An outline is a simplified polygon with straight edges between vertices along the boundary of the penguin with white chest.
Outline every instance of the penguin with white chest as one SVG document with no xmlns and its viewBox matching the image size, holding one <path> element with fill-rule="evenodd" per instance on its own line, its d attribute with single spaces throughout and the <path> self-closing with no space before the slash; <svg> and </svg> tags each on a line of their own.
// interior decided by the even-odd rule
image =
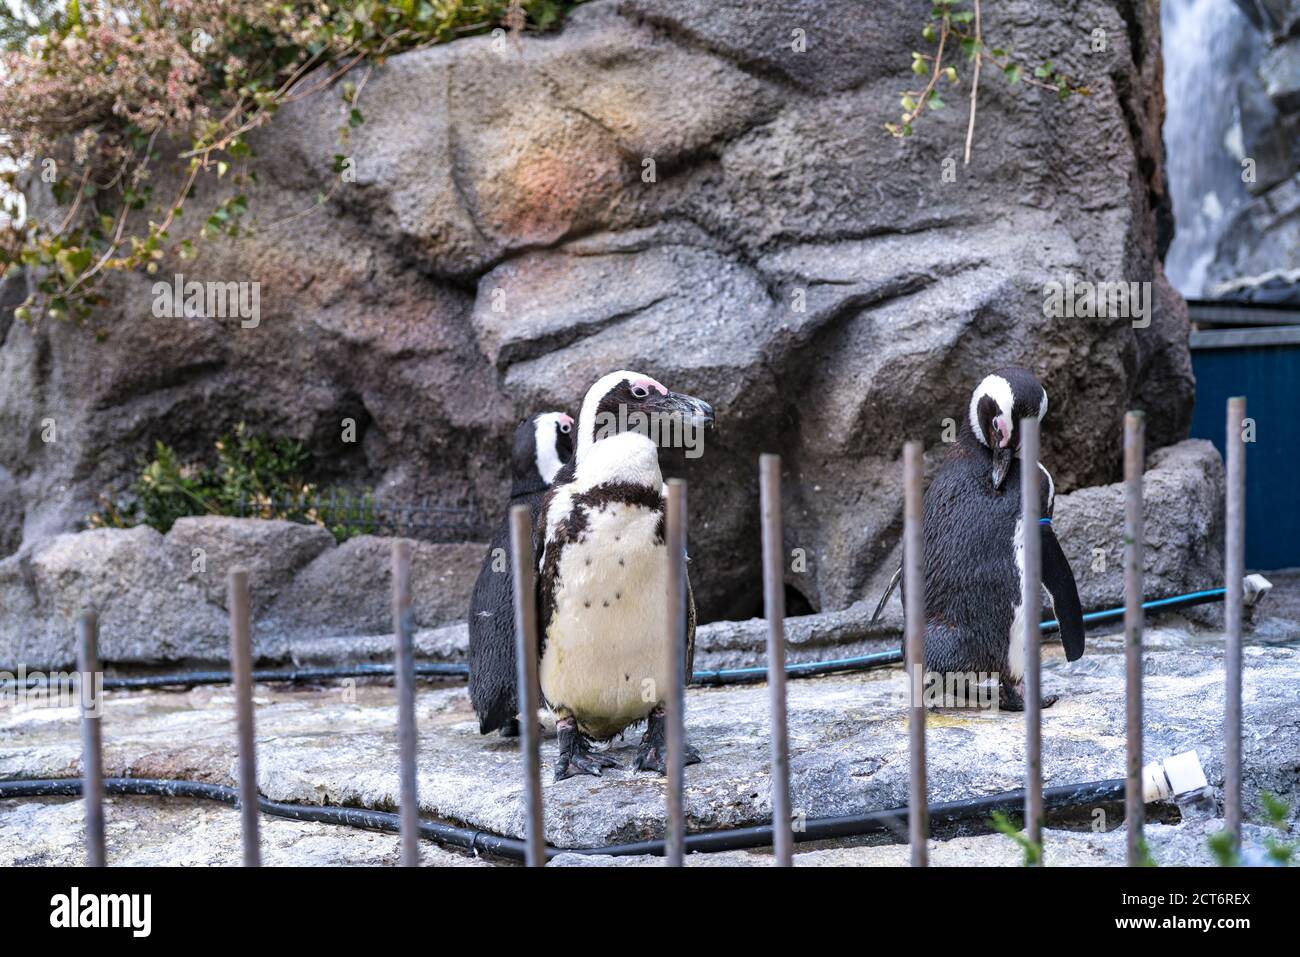
<svg viewBox="0 0 1300 957">
<path fill-rule="evenodd" d="M 1029 370 L 1011 366 L 987 376 L 974 391 L 969 408 L 968 424 L 952 447 L 924 496 L 925 672 L 940 675 L 978 673 L 999 675 L 999 706 L 1011 710 L 1023 710 L 1024 618 L 1022 607 L 1023 539 L 1020 468 L 1037 466 L 1041 475 L 1042 520 L 1037 531 L 1041 538 L 1042 583 L 1057 619 L 1067 660 L 1076 661 L 1084 652 L 1084 632 L 1081 608 L 1074 576 L 1051 524 L 1055 492 L 1053 480 L 1041 463 L 1024 464 L 1020 458 L 1021 421 L 1026 417 L 1043 418 L 1049 405 L 1045 390 Z M 1042 706 L 1054 704 L 1056 696 L 1044 697 Z"/>
<path fill-rule="evenodd" d="M 689 440 L 714 421 L 711 407 L 701 400 L 672 392 L 647 375 L 622 371 L 603 376 L 586 394 L 578 421 L 576 455 L 546 496 L 537 528 L 542 545 L 538 582 L 541 692 L 556 718 L 560 749 L 555 771 L 555 780 L 618 766 L 617 761 L 590 748 L 592 740 L 608 740 L 639 720 L 648 721 L 633 767 L 665 773 L 666 725 L 664 702 L 671 684 L 668 649 L 672 629 L 667 607 L 668 556 L 665 541 L 665 500 L 658 451 L 679 436 Z M 694 605 L 688 582 L 686 635 L 688 675 L 694 648 Z M 700 761 L 697 753 L 687 747 L 686 764 Z"/>
<path fill-rule="evenodd" d="M 468 621 L 469 643 L 469 694 L 479 720 L 481 735 L 499 729 L 505 738 L 518 735 L 514 599 L 510 557 L 509 508 L 493 535 L 472 594 Z M 509 507 L 523 504 L 530 506 L 532 523 L 536 523 L 544 495 L 561 468 L 572 457 L 574 419 L 559 411 L 531 416 L 516 428 L 512 451 L 512 479 Z"/>
</svg>

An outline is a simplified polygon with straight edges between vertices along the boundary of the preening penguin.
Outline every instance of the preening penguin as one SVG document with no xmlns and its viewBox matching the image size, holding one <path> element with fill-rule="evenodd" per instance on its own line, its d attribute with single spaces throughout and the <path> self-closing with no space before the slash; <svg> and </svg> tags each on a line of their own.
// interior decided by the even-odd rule
<svg viewBox="0 0 1300 957">
<path fill-rule="evenodd" d="M 481 735 L 500 729 L 504 737 L 518 735 L 515 638 L 512 577 L 510 559 L 509 507 L 492 537 L 473 591 L 468 621 L 469 641 L 469 693 L 480 722 Z M 532 416 L 517 427 L 513 442 L 510 505 L 528 504 L 535 524 L 545 492 L 573 452 L 573 419 L 565 413 L 550 412 Z"/>
<path fill-rule="evenodd" d="M 622 370 L 602 377 L 586 393 L 577 425 L 577 447 L 573 462 L 546 496 L 537 528 L 542 545 L 538 584 L 541 655 L 539 674 L 543 698 L 556 716 L 560 750 L 555 772 L 556 780 L 618 766 L 611 757 L 591 750 L 590 740 L 608 740 L 635 722 L 648 721 L 634 764 L 635 769 L 665 772 L 665 700 L 671 681 L 668 668 L 667 555 L 665 543 L 665 502 L 657 449 L 683 435 L 688 442 L 713 421 L 712 407 L 697 398 L 673 393 L 651 377 Z M 687 672 L 691 670 L 694 636 L 694 605 L 688 583 Z M 688 747 L 686 763 L 698 762 L 699 756 Z"/>
<path fill-rule="evenodd" d="M 1021 597 L 1023 554 L 1020 490 L 1020 422 L 1026 417 L 1044 418 L 1048 407 L 1047 393 L 1030 371 L 1012 366 L 987 376 L 974 391 L 969 408 L 969 430 L 963 429 L 924 496 L 925 666 L 927 672 L 943 675 L 972 672 L 999 675 L 1000 707 L 1023 710 L 1024 626 Z M 1077 660 L 1085 651 L 1082 615 L 1075 579 L 1050 523 L 1054 507 L 1054 482 L 1045 467 L 1035 462 L 1041 473 L 1042 520 L 1040 526 L 1043 585 L 1057 621 L 1068 661 Z M 1057 700 L 1052 696 L 1043 699 L 1044 708 Z"/>
</svg>

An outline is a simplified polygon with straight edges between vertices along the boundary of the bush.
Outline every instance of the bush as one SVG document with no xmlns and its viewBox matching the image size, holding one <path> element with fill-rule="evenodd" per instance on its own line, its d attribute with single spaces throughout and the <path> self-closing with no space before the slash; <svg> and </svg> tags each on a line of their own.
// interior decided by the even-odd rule
<svg viewBox="0 0 1300 957">
<path fill-rule="evenodd" d="M 38 0 L 12 0 L 0 6 L 0 41 L 5 42 L 0 107 L 0 179 L 9 186 L 0 223 L 0 272 L 24 265 L 36 273 L 37 293 L 15 312 L 19 319 L 85 317 L 98 300 L 97 281 L 112 270 L 155 269 L 170 251 L 188 259 L 195 254 L 190 240 L 173 241 L 170 232 L 199 176 L 228 177 L 234 192 L 205 216 L 202 238 L 241 232 L 247 203 L 241 189 L 254 178 L 246 134 L 269 120 L 281 104 L 335 82 L 360 64 L 378 63 L 389 54 L 506 26 L 511 32 L 552 27 L 575 0 L 279 0 L 135 0 L 134 4 Z M 60 207 L 47 222 L 28 215 L 16 188 L 21 176 L 35 177 L 48 186 Z M 152 178 L 164 155 L 178 157 L 180 186 L 174 195 L 154 196 Z M 362 121 L 359 99 L 364 79 L 339 83 L 353 126 Z"/>
<path fill-rule="evenodd" d="M 344 509 L 317 506 L 317 501 L 336 499 L 336 493 L 321 489 L 303 479 L 308 457 L 302 443 L 287 438 L 271 438 L 249 432 L 241 422 L 231 435 L 222 436 L 215 444 L 216 467 L 182 463 L 174 450 L 162 442 L 155 442 L 153 459 L 141 461 L 142 470 L 131 491 L 132 497 L 123 504 L 101 495 L 101 510 L 87 517 L 90 527 L 132 527 L 144 523 L 165 534 L 179 517 L 205 514 L 283 519 L 328 527 L 339 541 L 371 530 L 364 523 L 348 522 L 348 509 L 365 509 L 370 503 L 369 492 L 356 501 L 346 496 Z"/>
</svg>

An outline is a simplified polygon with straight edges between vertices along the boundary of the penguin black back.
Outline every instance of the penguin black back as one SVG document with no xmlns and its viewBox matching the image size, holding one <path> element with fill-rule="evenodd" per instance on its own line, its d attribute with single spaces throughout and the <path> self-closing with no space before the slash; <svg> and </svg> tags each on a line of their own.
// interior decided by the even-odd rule
<svg viewBox="0 0 1300 957">
<path fill-rule="evenodd" d="M 479 719 L 481 735 L 500 729 L 505 736 L 517 734 L 517 702 L 513 591 L 510 554 L 509 507 L 493 535 L 473 591 L 468 619 L 469 643 L 469 693 Z M 532 416 L 518 426 L 513 439 L 510 506 L 525 504 L 531 508 L 530 527 L 534 527 L 546 490 L 573 453 L 573 421 L 566 413 L 550 412 Z"/>
</svg>

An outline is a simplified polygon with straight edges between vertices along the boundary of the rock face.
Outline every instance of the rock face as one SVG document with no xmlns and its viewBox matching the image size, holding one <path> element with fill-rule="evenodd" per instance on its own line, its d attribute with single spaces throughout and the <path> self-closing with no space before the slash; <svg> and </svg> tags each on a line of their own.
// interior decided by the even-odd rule
<svg viewBox="0 0 1300 957">
<path fill-rule="evenodd" d="M 988 370 L 1014 362 L 1034 367 L 1052 396 L 1047 450 L 1062 491 L 1115 479 L 1124 409 L 1145 407 L 1152 448 L 1185 436 L 1192 398 L 1185 311 L 1158 266 L 1157 220 L 1167 206 L 1160 145 L 1159 30 L 1149 5 L 1107 0 L 999 3 L 984 11 L 984 30 L 1034 61 L 1050 58 L 1093 92 L 1061 104 L 1047 91 L 984 78 L 970 166 L 962 164 L 965 106 L 928 115 L 911 138 L 895 141 L 881 127 L 896 116 L 924 15 L 906 0 L 761 4 L 707 0 L 595 0 L 576 9 L 560 32 L 499 47 L 487 36 L 393 57 L 369 79 L 350 146 L 337 145 L 345 110 L 334 90 L 291 104 L 253 138 L 261 184 L 249 197 L 261 231 L 238 242 L 205 243 L 197 262 L 164 264 L 164 277 L 260 283 L 261 320 L 155 318 L 150 276 L 115 280 L 109 309 L 87 326 L 10 324 L 0 348 L 0 458 L 21 503 L 1 514 L 0 542 L 14 543 L 19 512 L 26 543 L 76 527 L 102 490 L 122 487 L 156 438 L 197 457 L 238 420 L 307 441 L 321 475 L 376 487 L 388 497 L 477 505 L 488 522 L 504 502 L 510 432 L 521 417 L 546 407 L 576 412 L 585 387 L 609 369 L 634 368 L 714 403 L 720 427 L 701 459 L 665 463 L 690 478 L 692 556 L 702 619 L 741 618 L 759 613 L 756 455 L 767 450 L 784 455 L 787 548 L 801 550 L 787 583 L 817 611 L 847 607 L 890 565 L 901 519 L 900 458 L 904 439 L 922 437 L 937 460 L 947 419 L 961 422 L 971 388 Z M 1045 286 L 1068 275 L 1153 283 L 1153 316 L 1143 329 L 1126 318 L 1066 319 L 1044 315 Z M 334 183 L 333 156 L 346 151 L 355 161 L 356 181 Z M 344 419 L 356 420 L 360 441 L 342 442 Z M 44 419 L 56 421 L 57 441 L 41 440 Z M 332 196 L 325 208 L 304 216 L 321 192 Z M 205 184 L 195 206 L 220 198 Z"/>
<path fill-rule="evenodd" d="M 100 616 L 100 659 L 109 664 L 153 664 L 174 661 L 220 664 L 228 661 L 227 575 L 239 564 L 249 569 L 255 654 L 264 659 L 290 658 L 290 640 L 342 634 L 391 633 L 390 539 L 363 536 L 336 546 L 333 536 L 323 528 L 284 521 L 199 517 L 179 519 L 165 537 L 149 527 L 98 530 L 54 536 L 0 562 L 0 667 L 26 666 L 28 670 L 67 667 L 75 661 L 75 622 L 82 609 L 95 608 Z M 415 543 L 412 563 L 415 625 L 427 629 L 463 619 L 485 545 L 446 544 Z"/>
</svg>

